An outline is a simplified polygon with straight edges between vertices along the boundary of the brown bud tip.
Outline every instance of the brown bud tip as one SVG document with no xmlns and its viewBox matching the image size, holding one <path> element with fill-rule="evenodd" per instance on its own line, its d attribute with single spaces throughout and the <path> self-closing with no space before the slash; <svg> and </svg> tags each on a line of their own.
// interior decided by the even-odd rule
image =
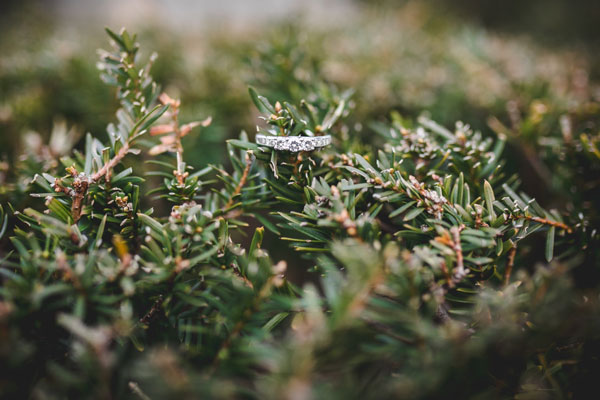
<svg viewBox="0 0 600 400">
<path fill-rule="evenodd" d="M 158 99 L 163 105 L 170 104 L 171 104 L 175 101 L 166 93 L 164 92 L 159 95 Z"/>
<path fill-rule="evenodd" d="M 172 125 L 166 124 L 161 124 L 163 125 L 158 125 L 151 128 L 149 132 L 152 136 L 160 135 L 173 132 L 173 128 Z"/>
<path fill-rule="evenodd" d="M 74 165 L 71 166 L 66 168 L 66 171 L 73 176 L 77 176 L 78 173 Z"/>
</svg>

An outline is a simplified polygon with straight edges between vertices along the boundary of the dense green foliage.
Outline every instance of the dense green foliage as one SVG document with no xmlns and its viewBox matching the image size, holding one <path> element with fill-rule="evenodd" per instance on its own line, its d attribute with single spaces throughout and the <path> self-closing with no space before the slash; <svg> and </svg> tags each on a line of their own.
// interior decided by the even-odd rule
<svg viewBox="0 0 600 400">
<path fill-rule="evenodd" d="M 192 98 L 195 86 L 181 87 L 182 101 L 163 94 L 149 71 L 156 56 L 142 57 L 135 36 L 108 31 L 114 49 L 99 54 L 103 82 L 116 87 L 119 106 L 115 121 L 107 126 L 108 140 L 87 134 L 77 150 L 77 133 L 58 122 L 47 145 L 39 136 L 1 180 L 0 395 L 8 398 L 380 398 L 522 398 L 586 398 L 600 367 L 599 258 L 599 104 L 588 87 L 561 87 L 561 78 L 584 71 L 558 63 L 550 74 L 533 63 L 511 80 L 496 60 L 519 53 L 520 45 L 486 37 L 469 52 L 451 36 L 443 44 L 481 58 L 465 60 L 435 48 L 429 53 L 389 52 L 395 41 L 374 46 L 366 42 L 356 48 L 356 72 L 341 68 L 344 53 L 331 50 L 357 37 L 317 33 L 303 40 L 294 26 L 252 54 L 249 94 L 240 78 L 230 80 L 214 58 L 203 70 L 208 83 L 229 87 L 203 91 L 213 102 Z M 196 162 L 200 150 L 188 139 L 198 131 L 228 136 L 255 116 L 259 133 L 279 135 L 333 135 L 332 147 L 297 154 L 260 147 L 244 132 L 227 142 L 227 158 L 218 164 Z M 407 29 L 415 36 L 414 48 L 430 40 L 417 17 Z M 436 72 L 436 65 L 451 63 L 459 78 L 448 85 Z M 185 99 L 208 108 L 192 123 Z M 490 125 L 485 134 L 461 121 L 449 126 L 450 118 L 472 118 L 477 126 Z M 398 75 L 393 67 L 409 54 L 418 61 Z M 417 113 L 427 107 L 439 122 Z M 9 122 L 25 121 L 28 117 L 11 115 Z M 553 195 L 537 202 L 531 194 Z M 419 79 L 424 64 L 433 69 Z M 15 78 L 0 74 L 0 84 Z M 224 120 L 240 118 L 224 129 Z"/>
</svg>

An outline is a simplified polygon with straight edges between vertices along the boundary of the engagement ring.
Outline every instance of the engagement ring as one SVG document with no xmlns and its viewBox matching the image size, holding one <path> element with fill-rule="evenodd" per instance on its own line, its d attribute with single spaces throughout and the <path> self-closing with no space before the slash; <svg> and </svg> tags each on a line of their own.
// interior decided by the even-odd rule
<svg viewBox="0 0 600 400">
<path fill-rule="evenodd" d="M 275 136 L 256 134 L 256 141 L 257 144 L 273 148 L 276 150 L 288 151 L 292 152 L 311 151 L 317 148 L 321 148 L 331 144 L 331 136 L 329 135 L 312 137 L 304 136 Z"/>
</svg>

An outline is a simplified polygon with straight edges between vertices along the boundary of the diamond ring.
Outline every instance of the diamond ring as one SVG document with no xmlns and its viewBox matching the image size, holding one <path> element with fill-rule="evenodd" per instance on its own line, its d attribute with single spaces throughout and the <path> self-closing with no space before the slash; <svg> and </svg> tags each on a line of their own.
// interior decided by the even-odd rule
<svg viewBox="0 0 600 400">
<path fill-rule="evenodd" d="M 312 137 L 304 136 L 276 136 L 257 134 L 256 137 L 256 144 L 274 148 L 276 150 L 280 150 L 293 152 L 312 151 L 317 148 L 321 148 L 331 144 L 331 136 L 329 135 Z"/>
</svg>

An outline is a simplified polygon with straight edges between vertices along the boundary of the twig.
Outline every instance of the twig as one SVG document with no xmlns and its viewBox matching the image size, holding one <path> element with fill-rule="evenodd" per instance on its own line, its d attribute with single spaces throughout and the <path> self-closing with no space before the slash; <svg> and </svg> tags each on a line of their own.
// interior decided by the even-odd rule
<svg viewBox="0 0 600 400">
<path fill-rule="evenodd" d="M 73 166 L 66 168 L 67 172 L 73 177 L 73 182 L 70 188 L 63 186 L 60 179 L 56 179 L 53 185 L 53 189 L 57 192 L 64 192 L 72 198 L 71 215 L 76 224 L 82 215 L 84 200 L 90 184 L 98 182 L 103 178 L 107 181 L 110 179 L 110 172 L 113 167 L 117 165 L 130 149 L 129 143 L 127 141 L 112 159 L 102 166 L 102 168 L 92 175 L 88 176 L 83 173 L 79 173 Z"/>
<path fill-rule="evenodd" d="M 188 134 L 194 127 L 201 126 L 207 127 L 211 122 L 213 118 L 209 117 L 203 121 L 195 121 L 181 126 L 178 118 L 181 101 L 177 99 L 173 99 L 164 92 L 159 97 L 159 101 L 164 105 L 169 105 L 169 110 L 168 114 L 172 118 L 170 123 L 154 126 L 150 131 L 150 136 L 171 134 L 161 138 L 161 144 L 157 145 L 150 149 L 150 155 L 156 155 L 168 151 L 176 153 L 177 163 L 177 168 L 173 172 L 180 186 L 183 186 L 189 173 L 184 171 L 182 138 Z"/>
<path fill-rule="evenodd" d="M 511 248 L 508 253 L 508 258 L 504 276 L 505 285 L 508 285 L 514 264 L 515 257 L 517 248 L 516 249 L 516 245 L 513 245 L 515 246 Z"/>
<path fill-rule="evenodd" d="M 243 171 L 242 176 L 239 182 L 229 200 L 224 207 L 225 210 L 232 206 L 234 201 L 235 197 L 240 194 L 241 191 L 247 180 L 252 164 L 251 151 L 247 151 L 245 157 L 246 165 Z"/>
<path fill-rule="evenodd" d="M 446 280 L 447 286 L 451 288 L 455 285 L 454 284 L 451 277 L 449 272 L 445 261 L 443 259 L 441 262 L 441 268 Z"/>
<path fill-rule="evenodd" d="M 523 216 L 524 219 L 536 222 L 543 224 L 553 226 L 564 230 L 569 234 L 573 232 L 573 229 L 567 225 L 563 223 L 543 218 L 539 217 L 531 216 Z"/>
<path fill-rule="evenodd" d="M 302 163 L 303 160 L 302 153 L 298 153 L 295 157 L 295 159 L 292 165 L 293 165 L 293 174 L 294 176 L 298 176 L 299 170 L 298 166 Z M 290 157 L 294 157 L 293 155 Z"/>
<path fill-rule="evenodd" d="M 163 92 L 159 97 L 159 101 L 164 105 L 169 104 L 170 108 L 169 112 L 171 117 L 171 123 L 167 125 L 174 134 L 174 150 L 176 154 L 177 169 L 173 172 L 180 186 L 184 184 L 185 177 L 182 169 L 183 163 L 182 161 L 183 157 L 183 148 L 181 140 L 183 135 L 179 123 L 178 116 L 179 114 L 180 100 L 173 99 Z"/>
<path fill-rule="evenodd" d="M 123 146 L 112 159 L 102 166 L 103 167 L 91 176 L 91 181 L 95 182 L 99 181 L 103 177 L 108 180 L 110 177 L 110 172 L 125 156 L 129 150 L 131 145 L 127 141 Z"/>
<path fill-rule="evenodd" d="M 177 168 L 175 175 L 178 181 L 179 185 L 184 185 L 184 181 L 186 177 L 184 175 L 185 171 L 182 170 L 183 164 L 183 148 L 181 140 L 182 139 L 182 135 L 178 120 L 180 101 L 171 99 L 163 93 L 161 96 L 161 102 L 166 102 L 163 100 L 163 96 L 167 97 L 169 101 L 168 102 L 171 106 L 172 129 L 175 134 L 175 145 Z"/>
<path fill-rule="evenodd" d="M 130 381 L 128 385 L 132 392 L 140 398 L 140 399 L 145 400 L 151 400 L 151 398 L 144 393 L 136 382 Z"/>
<path fill-rule="evenodd" d="M 252 282 L 242 274 L 238 266 L 232 263 L 231 266 L 233 272 L 235 276 L 239 277 L 244 283 L 246 286 L 252 289 L 254 288 Z"/>
<path fill-rule="evenodd" d="M 456 270 L 454 273 L 454 280 L 459 281 L 463 279 L 467 275 L 467 271 L 464 267 L 464 263 L 461 242 L 460 237 L 460 233 L 463 228 L 464 230 L 464 224 L 459 227 L 451 227 L 450 231 L 452 235 L 452 247 L 456 254 Z"/>
<path fill-rule="evenodd" d="M 160 308 L 162 305 L 164 301 L 164 299 L 163 295 L 159 295 L 159 297 L 154 303 L 151 308 L 139 321 L 141 323 L 147 325 L 154 317 L 160 310 Z"/>
<path fill-rule="evenodd" d="M 460 232 L 465 228 L 464 224 L 459 226 L 454 226 L 450 228 L 450 234 L 448 231 L 444 231 L 441 235 L 436 237 L 434 240 L 452 249 L 456 256 L 456 265 L 453 271 L 453 275 L 450 277 L 448 269 L 445 263 L 442 262 L 442 270 L 446 278 L 448 288 L 452 288 L 464 278 L 468 274 L 468 270 L 464 266 L 464 258 L 461 245 Z"/>
</svg>

